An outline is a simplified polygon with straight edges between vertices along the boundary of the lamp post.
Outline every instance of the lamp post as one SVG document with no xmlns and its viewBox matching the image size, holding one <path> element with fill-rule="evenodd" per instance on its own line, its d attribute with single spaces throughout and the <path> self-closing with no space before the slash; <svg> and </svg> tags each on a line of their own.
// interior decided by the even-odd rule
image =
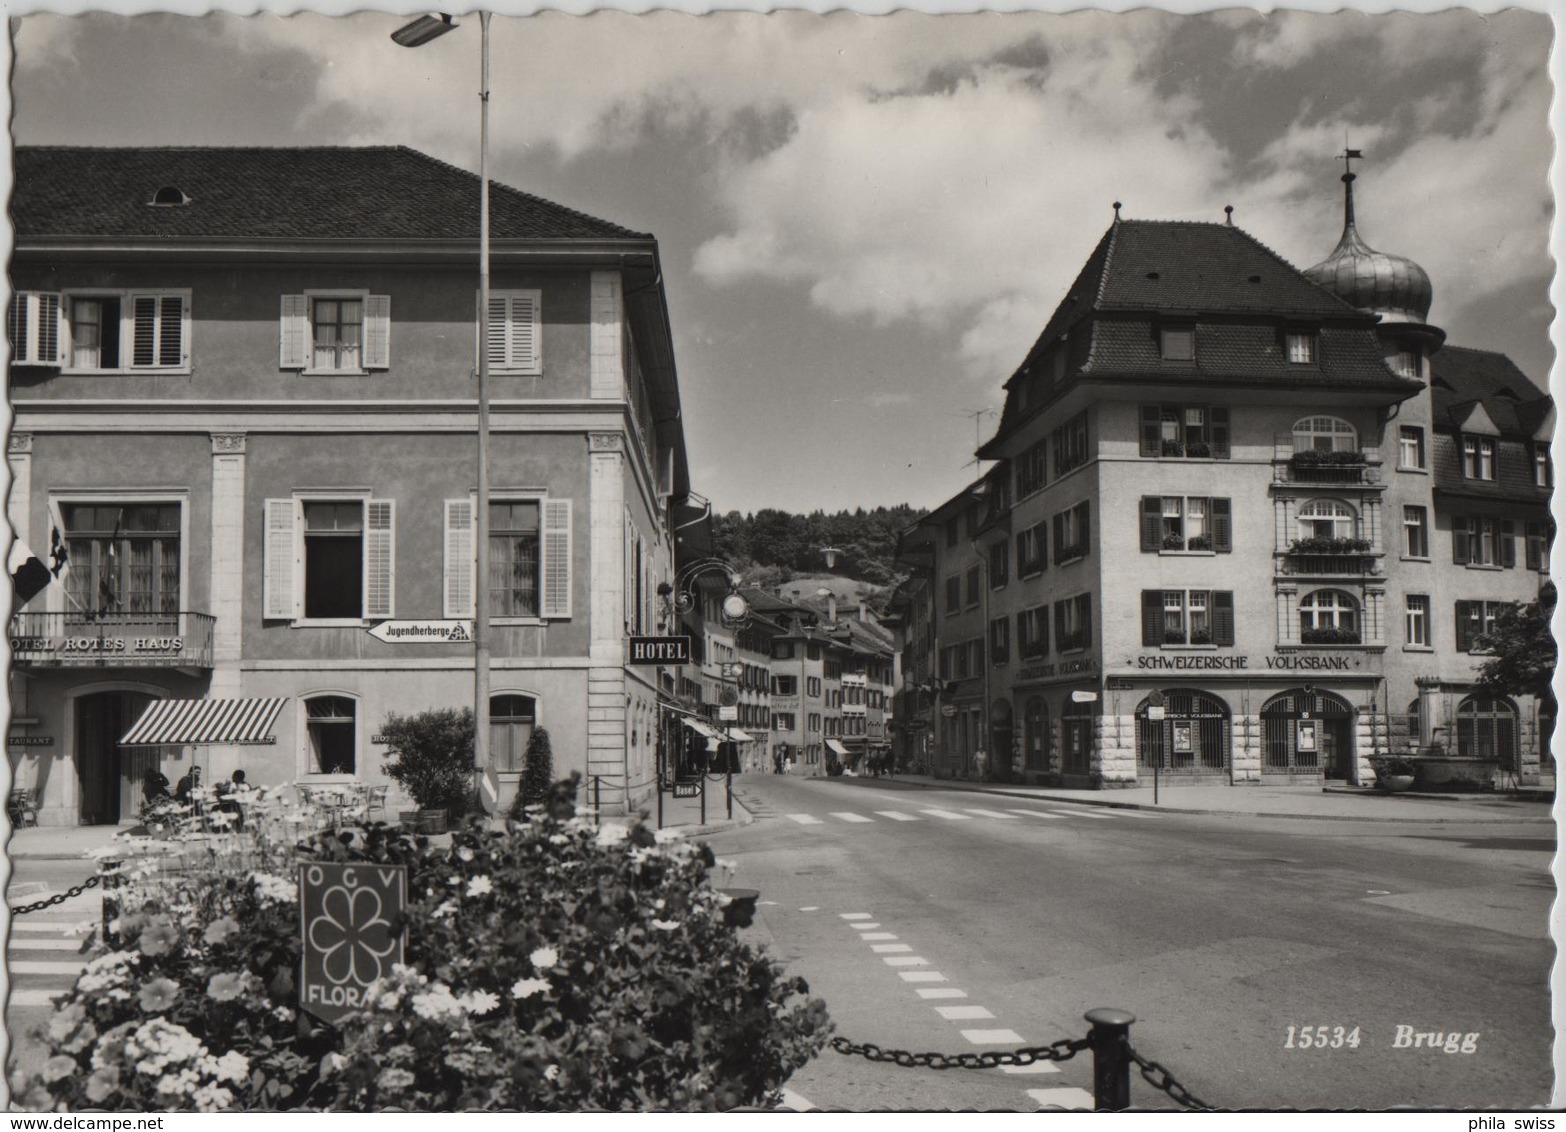
<svg viewBox="0 0 1566 1132">
<path fill-rule="evenodd" d="M 481 802 L 490 786 L 489 692 L 490 682 L 489 599 L 489 400 L 488 395 L 490 294 L 489 111 L 490 62 L 489 38 L 490 12 L 479 12 L 481 48 L 479 292 L 479 334 L 477 388 L 477 488 L 475 526 L 474 631 L 474 758 L 481 777 Z M 391 38 L 402 47 L 419 47 L 459 26 L 447 15 L 425 15 L 393 32 Z M 498 805 L 498 789 L 489 807 Z"/>
</svg>

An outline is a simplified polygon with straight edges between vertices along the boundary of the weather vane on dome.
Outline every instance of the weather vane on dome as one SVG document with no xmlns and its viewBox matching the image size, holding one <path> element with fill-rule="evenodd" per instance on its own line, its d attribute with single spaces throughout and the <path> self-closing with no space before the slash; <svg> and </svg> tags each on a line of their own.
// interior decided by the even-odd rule
<svg viewBox="0 0 1566 1132">
<path fill-rule="evenodd" d="M 1354 175 L 1350 161 L 1357 159 L 1363 159 L 1363 155 L 1361 151 L 1356 149 L 1350 148 L 1345 143 L 1345 151 L 1341 156 L 1345 163 L 1345 176 L 1351 179 Z"/>
</svg>

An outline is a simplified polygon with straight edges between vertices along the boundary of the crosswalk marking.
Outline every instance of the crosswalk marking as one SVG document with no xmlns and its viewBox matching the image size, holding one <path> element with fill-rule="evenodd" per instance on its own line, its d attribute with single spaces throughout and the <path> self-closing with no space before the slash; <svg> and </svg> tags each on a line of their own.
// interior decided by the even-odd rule
<svg viewBox="0 0 1566 1132">
<path fill-rule="evenodd" d="M 809 825 L 822 824 L 821 819 L 808 814 L 787 814 L 788 818 L 802 825 Z"/>
<path fill-rule="evenodd" d="M 871 950 L 875 953 L 891 953 L 908 952 L 912 951 L 911 945 L 900 943 L 873 944 Z"/>
<path fill-rule="evenodd" d="M 847 822 L 856 823 L 872 823 L 873 819 L 856 813 L 848 812 L 831 812 L 830 816 L 834 817 Z"/>
<path fill-rule="evenodd" d="M 861 931 L 868 931 L 879 928 L 881 924 L 873 922 L 851 922 L 849 926 Z"/>
<path fill-rule="evenodd" d="M 884 963 L 890 966 L 927 966 L 929 961 L 921 957 L 905 956 L 888 956 L 883 958 Z"/>
<path fill-rule="evenodd" d="M 1058 1065 L 1050 1061 L 1036 1061 L 1027 1065 L 1009 1065 L 1000 1067 L 1003 1073 L 1018 1075 L 1054 1074 L 1060 1072 Z"/>
<path fill-rule="evenodd" d="M 942 987 L 933 987 L 929 988 L 918 988 L 916 993 L 923 999 L 966 998 L 967 992 L 958 988 Z"/>
<path fill-rule="evenodd" d="M 872 914 L 861 912 L 853 912 L 851 913 L 841 913 L 840 918 L 851 921 L 858 920 L 868 920 L 872 918 Z"/>
<path fill-rule="evenodd" d="M 7 963 L 11 974 L 68 975 L 74 976 L 81 973 L 84 968 L 84 962 L 32 960 L 12 960 Z"/>
<path fill-rule="evenodd" d="M 56 999 L 69 992 L 65 989 L 12 989 L 8 997 L 8 1002 L 11 1007 L 52 1007 Z"/>
<path fill-rule="evenodd" d="M 1059 820 L 1062 815 L 1045 811 L 1025 809 L 1013 809 L 1008 812 L 1018 815 L 1035 817 L 1050 820 Z"/>
<path fill-rule="evenodd" d="M 978 1005 L 939 1006 L 934 1009 L 946 1020 L 968 1020 L 991 1019 L 995 1016 L 985 1007 Z"/>
<path fill-rule="evenodd" d="M 870 941 L 892 941 L 898 938 L 894 933 L 884 932 L 868 932 L 858 937 L 863 940 Z"/>
<path fill-rule="evenodd" d="M 905 982 L 947 982 L 946 977 L 937 971 L 904 971 L 898 973 Z"/>
<path fill-rule="evenodd" d="M 18 933 L 25 934 L 33 933 L 66 936 L 75 935 L 78 937 L 89 933 L 85 931 L 78 934 L 75 930 L 76 925 L 49 921 L 43 922 L 34 922 L 27 920 L 13 919 L 10 925 L 10 930 L 14 938 Z"/>
<path fill-rule="evenodd" d="M 1111 815 L 1092 812 L 1086 809 L 1064 811 L 1056 810 L 1052 812 L 1066 816 L 1088 818 L 1098 820 L 1114 820 Z"/>
<path fill-rule="evenodd" d="M 990 818 L 1005 820 L 1016 820 L 1013 816 L 1009 814 L 987 809 L 965 808 L 967 813 Z"/>
<path fill-rule="evenodd" d="M 1071 1109 L 1084 1108 L 1092 1111 L 1095 1107 L 1093 1095 L 1080 1088 L 1057 1088 L 1053 1089 L 1037 1089 L 1027 1090 L 1027 1095 L 1040 1105 L 1053 1105 Z"/>
<path fill-rule="evenodd" d="M 883 816 L 891 819 L 895 821 L 906 822 L 916 822 L 922 819 L 920 819 L 899 811 L 874 811 L 879 816 Z"/>
<path fill-rule="evenodd" d="M 1023 1044 L 1023 1039 L 1016 1031 L 1009 1029 L 974 1029 L 960 1031 L 961 1035 L 972 1044 L 979 1045 L 994 1044 L 1019 1045 Z"/>
<path fill-rule="evenodd" d="M 81 952 L 81 940 L 57 935 L 56 937 L 34 938 L 12 936 L 8 950 Z"/>
<path fill-rule="evenodd" d="M 925 809 L 920 811 L 920 813 L 949 820 L 971 820 L 968 815 L 945 810 L 935 809 Z"/>
</svg>

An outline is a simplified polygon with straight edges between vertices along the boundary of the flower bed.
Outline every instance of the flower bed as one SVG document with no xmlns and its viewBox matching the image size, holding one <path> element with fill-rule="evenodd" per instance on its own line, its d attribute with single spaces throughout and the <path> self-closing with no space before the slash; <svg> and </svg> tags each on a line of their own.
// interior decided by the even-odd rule
<svg viewBox="0 0 1566 1132">
<path fill-rule="evenodd" d="M 501 832 L 473 820 L 442 845 L 380 825 L 321 835 L 284 849 L 270 821 L 250 821 L 222 852 L 203 846 L 209 866 L 176 871 L 152 858 L 133 866 L 116 948 L 99 947 L 48 1028 L 49 1063 L 21 1099 L 26 1108 L 131 1110 L 336 1109 L 710 1110 L 774 1102 L 785 1079 L 823 1047 L 831 1028 L 823 1003 L 809 998 L 807 985 L 739 937 L 728 901 L 709 884 L 710 849 L 677 841 L 660 845 L 645 825 L 595 827 L 574 817 L 575 781 L 556 788 L 548 804 Z M 328 1029 L 295 1012 L 300 945 L 297 863 L 308 860 L 368 860 L 408 867 L 407 960 L 372 988 L 369 1008 Z"/>
</svg>

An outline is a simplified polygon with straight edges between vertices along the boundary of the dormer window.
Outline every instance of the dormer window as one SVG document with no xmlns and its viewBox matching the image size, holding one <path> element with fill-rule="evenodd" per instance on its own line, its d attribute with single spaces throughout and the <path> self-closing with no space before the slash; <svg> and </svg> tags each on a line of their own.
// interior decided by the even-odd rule
<svg viewBox="0 0 1566 1132">
<path fill-rule="evenodd" d="M 1160 328 L 1160 354 L 1163 360 L 1189 362 L 1194 361 L 1195 351 L 1195 335 L 1194 326 L 1168 326 Z"/>
<path fill-rule="evenodd" d="M 1466 435 L 1462 437 L 1463 451 L 1463 477 L 1470 480 L 1494 481 L 1496 477 L 1495 471 L 1496 441 L 1490 437 Z"/>
<path fill-rule="evenodd" d="M 181 207 L 191 203 L 191 199 L 179 186 L 167 185 L 158 189 L 149 203 L 151 207 Z"/>
<path fill-rule="evenodd" d="M 1285 356 L 1290 365 L 1314 365 L 1316 361 L 1316 335 L 1310 332 L 1289 332 L 1284 335 Z"/>
</svg>

